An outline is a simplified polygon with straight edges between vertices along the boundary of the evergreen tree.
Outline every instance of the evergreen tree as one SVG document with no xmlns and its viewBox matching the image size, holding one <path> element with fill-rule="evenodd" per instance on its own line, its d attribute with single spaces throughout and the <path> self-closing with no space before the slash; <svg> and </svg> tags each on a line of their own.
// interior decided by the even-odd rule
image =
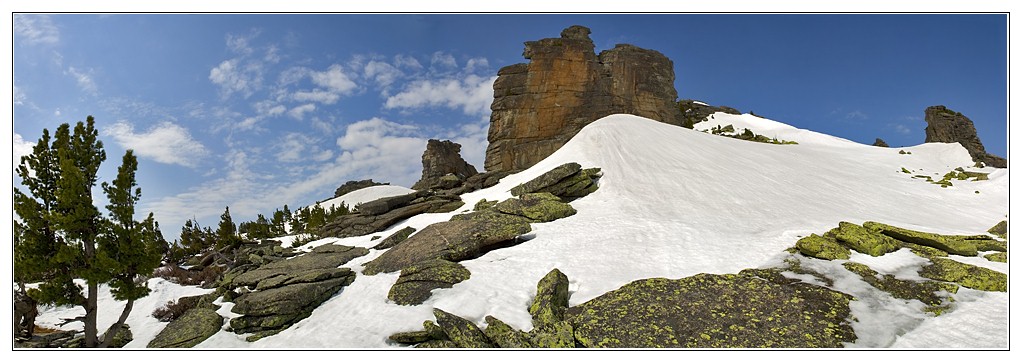
<svg viewBox="0 0 1023 364">
<path fill-rule="evenodd" d="M 116 300 L 128 301 L 116 323 L 108 329 L 101 347 L 107 347 L 112 342 L 117 330 L 121 328 L 132 308 L 134 301 L 147 295 L 150 291 L 144 278 L 159 266 L 161 256 L 160 235 L 151 212 L 143 222 L 135 221 L 134 217 L 136 204 L 141 197 L 141 189 L 136 186 L 135 173 L 137 169 L 137 159 L 130 149 L 123 157 L 123 161 L 113 184 L 103 183 L 102 187 L 110 202 L 106 207 L 109 212 L 109 217 L 104 225 L 107 233 L 99 240 L 99 260 L 112 275 L 109 283 L 112 294 Z"/>
<path fill-rule="evenodd" d="M 138 248 L 156 237 L 155 223 L 151 217 L 142 223 L 128 223 L 140 194 L 140 190 L 130 191 L 135 185 L 134 174 L 138 164 L 130 153 L 125 158 L 113 186 L 103 184 L 109 195 L 111 220 L 105 219 L 94 205 L 91 192 L 96 185 L 99 166 L 107 158 L 91 115 L 85 123 L 78 122 L 72 131 L 69 123 L 58 127 L 51 142 L 47 129 L 29 156 L 23 156 L 17 172 L 29 193 L 14 189 L 14 210 L 22 221 L 19 236 L 15 245 L 15 279 L 42 279 L 38 287 L 29 291 L 30 296 L 41 303 L 83 306 L 86 315 L 75 319 L 82 321 L 85 327 L 85 347 L 107 346 L 116 332 L 109 331 L 103 336 L 108 339 L 99 343 L 96 320 L 98 309 L 98 285 L 109 283 L 118 300 L 133 300 L 148 295 L 148 290 L 136 283 L 158 264 L 158 254 L 147 248 Z M 74 279 L 85 279 L 85 292 L 75 283 Z"/>
<path fill-rule="evenodd" d="M 221 219 L 216 232 L 217 242 L 216 247 L 233 246 L 240 242 L 240 240 L 237 234 L 237 229 L 235 224 L 234 224 L 230 214 L 229 207 L 225 207 L 225 212 L 221 215 Z"/>
</svg>

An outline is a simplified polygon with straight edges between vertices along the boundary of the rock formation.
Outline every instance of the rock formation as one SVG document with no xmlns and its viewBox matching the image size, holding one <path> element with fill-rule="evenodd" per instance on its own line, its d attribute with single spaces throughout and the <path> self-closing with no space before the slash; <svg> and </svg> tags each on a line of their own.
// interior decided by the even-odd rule
<svg viewBox="0 0 1023 364">
<path fill-rule="evenodd" d="M 368 180 L 349 181 L 340 186 L 335 190 L 334 197 L 339 197 L 351 192 L 362 189 L 368 187 L 376 186 L 381 185 L 389 185 L 389 183 L 385 183 L 375 182 L 371 179 L 366 179 Z"/>
<path fill-rule="evenodd" d="M 743 114 L 738 110 L 728 106 L 712 106 L 702 102 L 694 100 L 685 99 L 678 102 L 678 106 L 683 116 L 683 126 L 691 129 L 693 125 L 707 120 L 713 113 L 721 112 L 736 115 Z"/>
<path fill-rule="evenodd" d="M 1003 158 L 987 153 L 977 134 L 976 130 L 972 121 L 961 113 L 949 109 L 942 105 L 928 107 L 925 111 L 925 121 L 927 122 L 925 143 L 937 142 L 944 143 L 951 143 L 958 142 L 967 150 L 975 162 L 981 163 L 998 168 L 1007 168 L 1007 161 Z"/>
<path fill-rule="evenodd" d="M 456 187 L 468 178 L 478 174 L 477 170 L 460 156 L 461 145 L 448 140 L 443 141 L 430 139 L 422 157 L 423 170 L 421 179 L 411 187 L 416 190 L 431 189 L 450 189 Z"/>
<path fill-rule="evenodd" d="M 874 146 L 887 148 L 890 147 L 884 140 L 880 138 L 876 138 L 875 142 L 871 145 Z"/>
<path fill-rule="evenodd" d="M 604 116 L 619 113 L 633 114 L 675 125 L 682 125 L 683 117 L 676 103 L 677 93 L 674 87 L 673 62 L 660 53 L 625 44 L 619 44 L 614 48 L 595 55 L 593 42 L 589 37 L 590 29 L 580 26 L 572 26 L 562 31 L 560 38 L 551 38 L 526 42 L 523 56 L 531 62 L 511 65 L 501 69 L 495 82 L 485 167 L 488 172 L 514 171 L 528 168 L 557 150 L 586 125 Z"/>
</svg>

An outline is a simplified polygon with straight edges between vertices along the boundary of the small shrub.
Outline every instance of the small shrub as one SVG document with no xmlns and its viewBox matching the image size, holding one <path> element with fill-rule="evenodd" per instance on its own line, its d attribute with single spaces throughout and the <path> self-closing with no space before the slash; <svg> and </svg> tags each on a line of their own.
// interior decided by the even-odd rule
<svg viewBox="0 0 1023 364">
<path fill-rule="evenodd" d="M 217 281 L 225 269 L 219 266 L 209 266 L 205 267 L 201 270 L 189 270 L 181 268 L 174 264 L 169 264 L 159 268 L 154 272 L 154 276 L 165 279 L 172 282 L 183 285 L 208 285 Z"/>
<path fill-rule="evenodd" d="M 172 301 L 168 301 L 167 304 L 153 311 L 152 316 L 156 318 L 161 322 L 170 322 L 180 317 L 187 311 L 196 306 L 202 296 L 188 296 L 179 298 L 176 302 Z"/>
</svg>

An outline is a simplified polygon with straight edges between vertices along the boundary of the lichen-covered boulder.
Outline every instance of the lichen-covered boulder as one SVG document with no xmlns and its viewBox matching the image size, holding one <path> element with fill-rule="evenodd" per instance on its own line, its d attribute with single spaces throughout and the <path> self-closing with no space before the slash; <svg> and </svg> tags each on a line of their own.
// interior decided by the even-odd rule
<svg viewBox="0 0 1023 364">
<path fill-rule="evenodd" d="M 388 293 L 388 299 L 400 305 L 419 305 L 432 295 L 432 290 L 440 288 L 450 288 L 454 285 L 469 278 L 471 273 L 466 268 L 459 264 L 441 259 L 434 259 L 415 263 L 403 269 L 400 276 Z"/>
<path fill-rule="evenodd" d="M 411 345 L 422 343 L 433 340 L 429 333 L 423 330 L 424 331 L 419 331 L 405 332 L 393 334 L 388 337 L 389 340 L 397 343 Z"/>
<path fill-rule="evenodd" d="M 839 226 L 833 234 L 838 241 L 861 253 L 877 257 L 899 249 L 900 245 L 898 241 L 885 235 L 870 230 L 861 226 L 843 221 L 839 223 Z"/>
<path fill-rule="evenodd" d="M 191 348 L 205 340 L 219 331 L 223 325 L 224 318 L 213 309 L 208 307 L 197 307 L 188 311 L 179 318 L 169 324 L 151 341 L 146 346 L 150 348 Z"/>
<path fill-rule="evenodd" d="M 929 265 L 924 266 L 919 270 L 919 274 L 923 277 L 936 280 L 956 283 L 964 287 L 974 289 L 986 291 L 994 291 L 1007 292 L 1007 275 L 993 270 L 964 263 L 944 258 L 934 258 Z"/>
<path fill-rule="evenodd" d="M 430 349 L 431 348 L 440 349 L 455 348 L 459 348 L 458 344 L 452 341 L 448 340 L 431 340 L 426 342 L 416 345 L 416 348 Z"/>
<path fill-rule="evenodd" d="M 442 259 L 454 262 L 475 258 L 491 250 L 517 244 L 517 236 L 530 232 L 529 220 L 518 216 L 499 214 L 504 216 L 492 219 L 457 220 L 432 224 L 403 242 L 388 250 L 375 259 L 365 264 L 364 274 L 371 275 L 383 272 L 392 272 L 401 270 L 415 263 L 433 259 Z"/>
<path fill-rule="evenodd" d="M 444 332 L 457 347 L 466 348 L 489 348 L 494 347 L 485 334 L 473 323 L 460 317 L 436 308 L 433 311 L 438 325 L 444 330 Z"/>
<path fill-rule="evenodd" d="M 992 234 L 1004 239 L 1007 233 L 1007 220 L 1002 220 L 994 226 L 987 231 Z"/>
<path fill-rule="evenodd" d="M 968 242 L 973 244 L 977 247 L 978 251 L 990 251 L 1007 252 L 1007 243 L 1005 242 L 992 239 L 967 239 Z"/>
<path fill-rule="evenodd" d="M 230 320 L 231 328 L 237 333 L 258 333 L 253 337 L 260 338 L 266 336 L 259 333 L 275 333 L 309 316 L 313 310 L 343 288 L 353 282 L 356 275 L 347 268 L 340 268 L 348 274 L 338 277 L 315 282 L 290 284 L 270 289 L 248 293 L 236 298 L 232 312 L 243 315 Z"/>
<path fill-rule="evenodd" d="M 804 255 L 826 260 L 845 259 L 849 259 L 850 255 L 850 250 L 833 240 L 814 234 L 797 240 L 796 248 Z"/>
<path fill-rule="evenodd" d="M 369 250 L 365 248 L 327 244 L 315 248 L 310 252 L 291 259 L 276 261 L 238 275 L 231 280 L 228 288 L 247 286 L 262 290 L 294 283 L 313 282 L 347 275 L 344 270 L 338 267 L 357 257 L 368 254 Z"/>
<path fill-rule="evenodd" d="M 984 258 L 990 261 L 996 262 L 1007 263 L 1007 253 L 1005 252 L 996 252 L 998 253 L 993 253 L 985 255 Z"/>
<path fill-rule="evenodd" d="M 977 248 L 975 244 L 971 243 L 967 240 L 957 236 L 950 236 L 911 230 L 875 222 L 864 222 L 864 227 L 878 232 L 901 241 L 937 248 L 952 254 L 967 256 L 977 256 Z"/>
<path fill-rule="evenodd" d="M 545 188 L 556 184 L 564 179 L 576 174 L 582 169 L 578 163 L 570 162 L 557 167 L 529 181 L 511 189 L 512 196 L 519 196 L 528 193 L 532 193 L 540 191 Z"/>
<path fill-rule="evenodd" d="M 558 322 L 534 328 L 529 334 L 529 339 L 532 345 L 539 348 L 576 348 L 576 342 L 574 336 L 574 330 L 571 324 L 564 321 Z"/>
<path fill-rule="evenodd" d="M 537 287 L 537 293 L 528 309 L 529 313 L 531 314 L 534 327 L 538 327 L 551 325 L 564 320 L 564 313 L 568 307 L 569 297 L 568 290 L 569 282 L 567 276 L 558 269 L 553 269 L 538 282 Z"/>
<path fill-rule="evenodd" d="M 777 272 L 745 270 L 737 274 L 701 274 L 676 280 L 660 278 L 638 280 L 567 310 L 567 321 L 573 326 L 576 342 L 586 347 L 622 348 L 705 347 L 709 348 L 736 347 L 750 348 L 765 347 L 842 347 L 844 343 L 856 341 L 855 333 L 849 324 L 851 296 L 819 286 L 788 279 Z"/>
<path fill-rule="evenodd" d="M 577 212 L 570 204 L 562 202 L 557 196 L 545 192 L 541 193 L 524 194 L 519 198 L 508 199 L 499 203 L 493 207 L 502 213 L 525 217 L 535 222 L 548 222 L 574 215 Z"/>
<path fill-rule="evenodd" d="M 487 315 L 485 319 L 487 326 L 483 331 L 487 338 L 498 347 L 503 348 L 531 348 L 536 346 L 527 338 L 525 333 L 515 329 L 497 318 Z"/>
<path fill-rule="evenodd" d="M 929 306 L 926 310 L 935 314 L 939 314 L 948 309 L 951 301 L 947 294 L 957 292 L 959 287 L 951 283 L 932 281 L 917 281 L 901 280 L 892 275 L 880 275 L 875 271 L 864 264 L 852 262 L 847 262 L 842 265 L 848 270 L 862 277 L 864 281 L 882 291 L 886 292 L 899 299 L 915 299 Z M 939 294 L 939 290 L 945 294 Z"/>
<path fill-rule="evenodd" d="M 410 226 L 408 226 L 392 234 L 370 249 L 379 250 L 388 249 L 406 240 L 410 235 L 416 231 L 416 229 Z"/>
</svg>

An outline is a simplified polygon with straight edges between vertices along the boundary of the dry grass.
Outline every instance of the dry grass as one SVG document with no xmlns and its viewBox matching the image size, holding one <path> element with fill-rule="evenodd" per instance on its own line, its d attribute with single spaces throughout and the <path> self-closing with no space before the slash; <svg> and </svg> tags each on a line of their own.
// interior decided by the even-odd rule
<svg viewBox="0 0 1023 364">
<path fill-rule="evenodd" d="M 159 277 L 178 284 L 185 285 L 190 285 L 207 286 L 216 282 L 224 271 L 223 267 L 215 266 L 206 267 L 200 271 L 183 269 L 174 264 L 169 264 L 159 268 L 154 272 L 154 276 Z"/>
</svg>

